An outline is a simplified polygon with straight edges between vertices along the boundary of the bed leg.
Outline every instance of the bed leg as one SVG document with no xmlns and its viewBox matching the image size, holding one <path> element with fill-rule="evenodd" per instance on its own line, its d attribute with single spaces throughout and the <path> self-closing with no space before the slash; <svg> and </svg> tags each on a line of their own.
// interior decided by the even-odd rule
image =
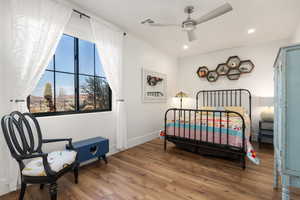
<svg viewBox="0 0 300 200">
<path fill-rule="evenodd" d="M 194 153 L 197 153 L 198 151 L 197 147 L 194 148 Z"/>
<path fill-rule="evenodd" d="M 245 156 L 244 154 L 241 158 L 241 166 L 244 171 L 246 168 L 246 163 Z"/>
<path fill-rule="evenodd" d="M 165 135 L 164 142 L 164 150 L 166 153 L 167 146 L 167 142 L 166 137 Z"/>
</svg>

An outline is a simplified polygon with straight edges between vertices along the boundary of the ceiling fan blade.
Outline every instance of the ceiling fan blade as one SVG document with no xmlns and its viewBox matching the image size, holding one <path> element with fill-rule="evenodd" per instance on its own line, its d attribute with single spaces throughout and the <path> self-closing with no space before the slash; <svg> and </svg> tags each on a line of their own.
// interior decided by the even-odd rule
<svg viewBox="0 0 300 200">
<path fill-rule="evenodd" d="M 221 6 L 217 8 L 205 15 L 196 20 L 196 24 L 200 24 L 210 20 L 218 17 L 224 14 L 233 10 L 232 6 L 228 3 L 226 3 Z"/>
<path fill-rule="evenodd" d="M 191 31 L 187 31 L 187 34 L 189 42 L 191 42 L 197 39 L 197 38 L 194 31 L 193 30 Z"/>
<path fill-rule="evenodd" d="M 180 27 L 180 25 L 176 24 L 164 24 L 154 23 L 150 23 L 147 25 L 154 27 Z"/>
</svg>

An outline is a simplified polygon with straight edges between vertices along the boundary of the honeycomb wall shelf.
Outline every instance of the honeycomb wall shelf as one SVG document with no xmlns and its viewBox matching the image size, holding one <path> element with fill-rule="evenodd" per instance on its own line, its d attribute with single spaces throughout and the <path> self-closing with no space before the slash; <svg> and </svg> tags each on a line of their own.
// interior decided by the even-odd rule
<svg viewBox="0 0 300 200">
<path fill-rule="evenodd" d="M 227 59 L 226 63 L 223 63 L 219 64 L 215 70 L 209 70 L 208 67 L 204 66 L 200 66 L 197 71 L 197 75 L 201 78 L 205 78 L 210 82 L 216 82 L 220 76 L 225 76 L 230 80 L 239 80 L 242 74 L 251 73 L 255 67 L 255 66 L 251 60 L 242 60 L 237 56 L 231 56 Z"/>
</svg>

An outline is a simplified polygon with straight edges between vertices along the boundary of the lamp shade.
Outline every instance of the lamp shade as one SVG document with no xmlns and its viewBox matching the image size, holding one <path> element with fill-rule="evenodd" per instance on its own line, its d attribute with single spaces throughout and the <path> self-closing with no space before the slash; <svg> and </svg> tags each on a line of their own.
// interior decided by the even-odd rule
<svg viewBox="0 0 300 200">
<path fill-rule="evenodd" d="M 181 91 L 177 93 L 175 97 L 180 98 L 184 98 L 189 96 L 185 93 Z"/>
</svg>

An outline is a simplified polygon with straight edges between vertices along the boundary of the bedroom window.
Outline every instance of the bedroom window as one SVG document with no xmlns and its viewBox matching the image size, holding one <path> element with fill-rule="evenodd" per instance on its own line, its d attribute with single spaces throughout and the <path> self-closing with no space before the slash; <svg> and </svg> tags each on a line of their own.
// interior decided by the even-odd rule
<svg viewBox="0 0 300 200">
<path fill-rule="evenodd" d="M 37 116 L 45 116 L 65 114 L 85 113 L 92 112 L 111 111 L 111 98 L 112 100 L 111 90 L 106 80 L 95 44 L 88 41 L 83 40 L 67 35 L 63 35 L 56 50 L 55 54 L 52 59 L 37 86 L 32 94 L 28 96 L 27 102 L 29 110 Z"/>
</svg>

